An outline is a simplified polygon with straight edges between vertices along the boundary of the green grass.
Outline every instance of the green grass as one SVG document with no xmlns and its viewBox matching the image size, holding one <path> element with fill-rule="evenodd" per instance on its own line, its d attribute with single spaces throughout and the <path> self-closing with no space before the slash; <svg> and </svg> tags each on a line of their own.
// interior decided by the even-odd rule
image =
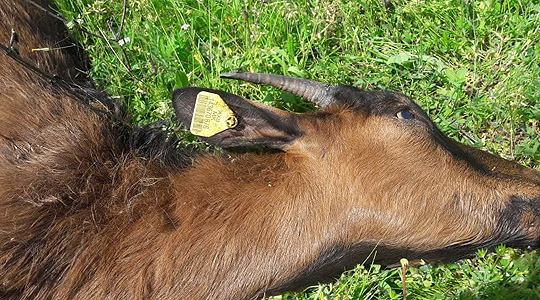
<svg viewBox="0 0 540 300">
<path fill-rule="evenodd" d="M 537 251 L 525 254 L 514 249 L 499 246 L 494 253 L 488 253 L 479 250 L 477 258 L 464 260 L 451 264 L 438 266 L 423 264 L 419 267 L 410 269 L 407 275 L 407 287 L 408 299 L 465 299 L 469 300 L 478 299 L 489 299 L 504 300 L 508 299 L 531 300 L 540 299 L 540 259 Z M 273 299 L 303 300 L 314 299 L 402 299 L 402 285 L 400 277 L 400 269 L 394 269 L 386 270 L 377 265 L 359 266 L 354 270 L 342 275 L 340 279 L 335 283 L 308 288 L 304 293 L 284 295 Z"/>
<path fill-rule="evenodd" d="M 314 108 L 295 97 L 271 88 L 220 80 L 218 74 L 241 68 L 245 71 L 266 72 L 321 80 L 335 84 L 351 84 L 367 89 L 391 89 L 403 92 L 420 104 L 445 133 L 456 139 L 540 170 L 540 3 L 536 1 L 471 1 L 392 1 L 392 7 L 383 7 L 380 1 L 336 1 L 314 0 L 289 1 L 259 0 L 218 1 L 200 0 L 129 0 L 122 38 L 129 37 L 131 41 L 124 46 L 127 62 L 122 56 L 118 44 L 93 37 L 73 27 L 73 33 L 88 52 L 93 64 L 92 77 L 111 94 L 124 100 L 138 125 L 172 117 L 170 94 L 175 87 L 194 85 L 227 90 L 290 111 L 302 112 Z M 501 247 L 493 254 L 479 253 L 479 258 L 441 266 L 426 265 L 411 269 L 407 279 L 409 299 L 540 299 L 540 255 L 536 251 L 525 253 Z M 283 295 L 281 299 L 398 299 L 402 296 L 398 269 L 385 270 L 373 265 L 358 268 L 344 275 L 336 283 L 312 287 L 303 293 Z M 107 25 L 108 20 L 118 29 L 122 13 L 122 1 L 86 0 L 55 0 L 68 21 L 80 24 L 91 32 L 112 36 Z M 187 142 L 194 142 L 194 138 L 184 133 Z"/>
</svg>

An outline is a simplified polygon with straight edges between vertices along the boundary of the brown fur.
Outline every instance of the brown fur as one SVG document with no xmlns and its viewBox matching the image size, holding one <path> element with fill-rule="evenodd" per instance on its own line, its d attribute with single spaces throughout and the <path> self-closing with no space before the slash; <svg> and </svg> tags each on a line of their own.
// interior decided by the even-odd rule
<svg viewBox="0 0 540 300">
<path fill-rule="evenodd" d="M 540 176 L 538 172 L 447 140 L 444 147 L 422 126 L 408 127 L 385 117 L 367 116 L 350 109 L 341 109 L 323 114 L 299 116 L 297 125 L 305 133 L 279 153 L 217 156 L 208 154 L 182 157 L 163 140 L 150 145 L 146 152 L 137 147 L 137 129 L 125 127 L 106 116 L 93 112 L 51 83 L 44 81 L 2 53 L 0 61 L 4 71 L 0 86 L 0 299 L 251 299 L 302 287 L 307 284 L 330 278 L 355 263 L 360 263 L 377 246 L 377 262 L 388 265 L 403 257 L 448 261 L 473 254 L 476 249 L 502 243 L 518 246 L 539 245 Z M 66 39 L 63 25 L 21 0 L 15 0 L 13 6 L 0 5 L 0 42 L 9 40 L 6 28 L 13 28 L 19 33 L 21 54 L 45 70 L 81 85 L 92 87 L 91 80 L 76 69 L 85 70 L 84 58 L 71 49 L 46 53 L 31 53 L 28 49 L 57 45 Z"/>
</svg>

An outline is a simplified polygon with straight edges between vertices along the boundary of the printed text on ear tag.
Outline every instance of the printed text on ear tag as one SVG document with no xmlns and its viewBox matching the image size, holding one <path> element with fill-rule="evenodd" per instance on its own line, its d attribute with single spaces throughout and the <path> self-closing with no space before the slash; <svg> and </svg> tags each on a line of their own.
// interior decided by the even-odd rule
<svg viewBox="0 0 540 300">
<path fill-rule="evenodd" d="M 210 137 L 227 129 L 235 127 L 238 122 L 232 111 L 218 94 L 202 91 L 197 96 L 190 128 L 190 132 L 195 135 L 205 137 Z"/>
</svg>

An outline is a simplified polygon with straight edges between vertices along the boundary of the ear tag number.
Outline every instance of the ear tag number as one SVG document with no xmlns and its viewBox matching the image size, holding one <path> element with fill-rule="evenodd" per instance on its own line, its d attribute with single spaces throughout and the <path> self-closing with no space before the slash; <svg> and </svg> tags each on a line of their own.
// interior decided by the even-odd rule
<svg viewBox="0 0 540 300">
<path fill-rule="evenodd" d="M 202 91 L 197 96 L 191 123 L 190 128 L 190 132 L 195 135 L 205 137 L 209 137 L 228 129 L 233 128 L 237 125 L 238 121 L 233 112 L 218 94 Z"/>
</svg>

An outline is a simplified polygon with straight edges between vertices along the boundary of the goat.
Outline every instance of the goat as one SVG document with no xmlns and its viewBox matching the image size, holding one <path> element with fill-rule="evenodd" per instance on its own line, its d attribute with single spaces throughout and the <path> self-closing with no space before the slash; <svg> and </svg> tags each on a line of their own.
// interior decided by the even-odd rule
<svg viewBox="0 0 540 300">
<path fill-rule="evenodd" d="M 91 107 L 107 106 L 114 115 L 96 113 L 57 83 L 43 80 L 6 55 L 0 55 L 4 73 L 0 80 L 0 299 L 254 299 L 298 289 L 330 279 L 362 262 L 376 249 L 375 262 L 389 267 L 403 257 L 444 263 L 473 255 L 478 248 L 490 249 L 499 244 L 522 248 L 540 246 L 540 173 L 449 139 L 441 133 L 419 106 L 402 94 L 386 91 L 365 91 L 349 86 L 333 86 L 313 81 L 268 74 L 228 73 L 222 77 L 275 86 L 317 104 L 322 110 L 314 113 L 294 114 L 254 102 L 226 92 L 188 86 L 173 92 L 172 100 L 178 121 L 189 126 L 198 94 L 203 91 L 219 95 L 236 115 L 237 126 L 203 139 L 216 147 L 261 146 L 279 151 L 268 153 L 215 154 L 176 149 L 173 141 L 158 129 L 130 127 L 126 113 L 99 91 L 83 71 L 88 68 L 84 55 L 71 48 L 47 53 L 31 53 L 29 49 L 67 41 L 62 23 L 21 0 L 15 0 L 11 6 L 0 5 L 0 29 L 13 28 L 20 34 L 19 53 L 42 69 L 101 98 L 101 102 L 90 102 Z M 9 35 L 2 31 L 0 41 L 9 40 Z"/>
</svg>

